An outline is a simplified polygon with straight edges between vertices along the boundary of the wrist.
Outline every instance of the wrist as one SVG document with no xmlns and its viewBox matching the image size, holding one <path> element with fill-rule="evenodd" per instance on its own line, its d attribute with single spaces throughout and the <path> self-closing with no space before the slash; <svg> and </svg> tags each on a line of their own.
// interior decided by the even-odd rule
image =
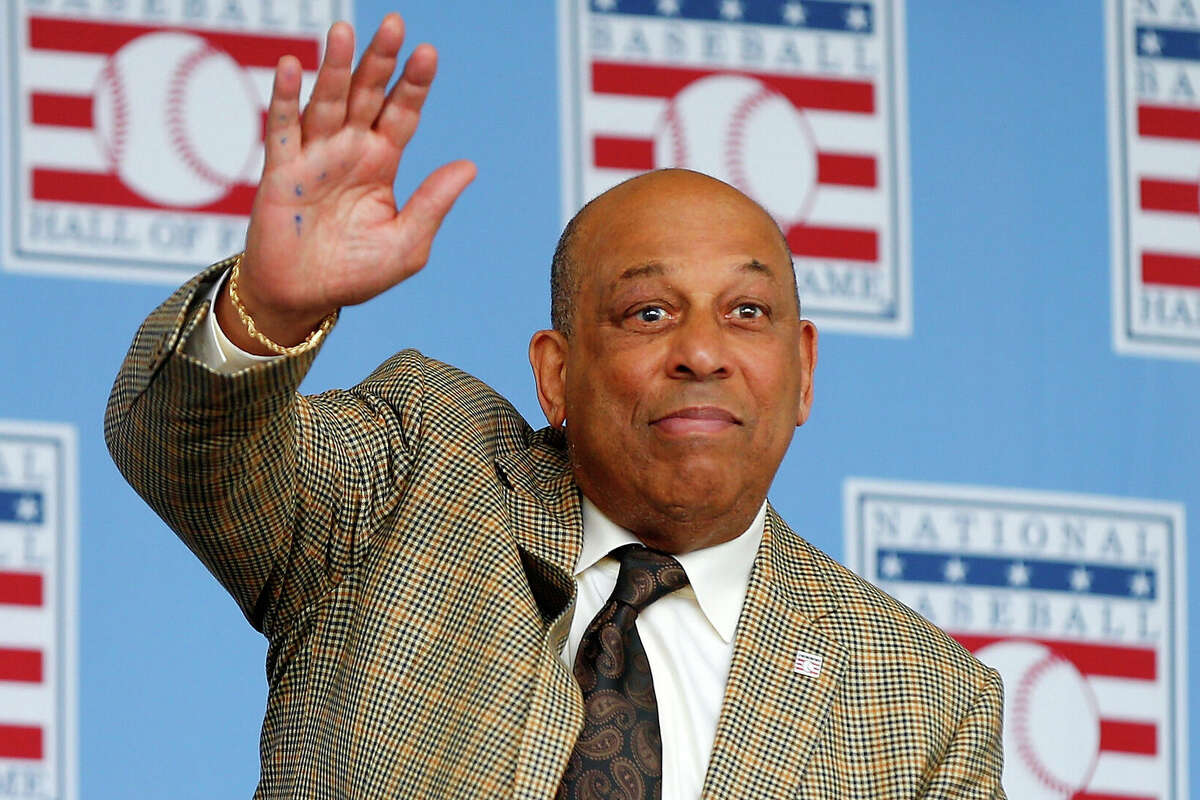
<svg viewBox="0 0 1200 800">
<path fill-rule="evenodd" d="M 279 310 L 260 300 L 245 280 L 242 269 L 243 257 L 238 255 L 225 286 L 220 293 L 215 310 L 218 324 L 232 343 L 244 351 L 258 355 L 292 355 L 314 345 L 330 331 L 337 319 L 338 309 L 329 312 L 295 311 Z"/>
</svg>

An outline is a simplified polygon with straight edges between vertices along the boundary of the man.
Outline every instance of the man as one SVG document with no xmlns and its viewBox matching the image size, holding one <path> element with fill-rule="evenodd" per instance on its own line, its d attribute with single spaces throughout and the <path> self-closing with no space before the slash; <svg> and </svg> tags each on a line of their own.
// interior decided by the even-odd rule
<svg viewBox="0 0 1200 800">
<path fill-rule="evenodd" d="M 411 351 L 400 352 L 354 389 L 301 398 L 295 391 L 339 308 L 369 299 L 422 268 L 439 223 L 474 173 L 465 161 L 441 167 L 397 213 L 391 184 L 434 74 L 433 49 L 418 46 L 388 93 L 404 29 L 391 14 L 352 73 L 352 32 L 336 24 L 308 108 L 299 113 L 299 63 L 280 60 L 268 117 L 265 168 L 242 256 L 214 266 L 178 291 L 144 323 L 115 382 L 105 432 L 121 471 L 235 596 L 251 623 L 267 636 L 270 693 L 261 746 L 261 797 L 805 797 L 1000 798 L 1000 680 L 939 631 L 799 539 L 766 503 L 766 492 L 791 439 L 811 407 L 817 331 L 800 316 L 789 254 L 774 221 L 735 189 L 696 173 L 669 170 L 636 178 L 598 197 L 567 227 L 553 263 L 553 329 L 535 333 L 528 350 L 548 428 L 533 432 L 508 403 L 472 377 Z"/>
</svg>

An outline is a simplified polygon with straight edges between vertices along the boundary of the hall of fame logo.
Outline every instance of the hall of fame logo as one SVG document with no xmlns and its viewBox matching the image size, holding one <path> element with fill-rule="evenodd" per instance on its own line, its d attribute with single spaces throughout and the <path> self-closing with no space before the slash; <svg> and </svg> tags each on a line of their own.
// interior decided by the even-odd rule
<svg viewBox="0 0 1200 800">
<path fill-rule="evenodd" d="M 1108 82 L 1114 344 L 1117 352 L 1200 359 L 1200 6 L 1191 0 L 1108 0 Z"/>
<path fill-rule="evenodd" d="M 780 224 L 790 245 L 804 311 L 827 329 L 907 336 L 911 329 L 911 313 L 903 3 L 886 0 L 854 2 L 779 0 L 559 0 L 559 19 L 564 215 L 569 218 L 590 198 L 643 170 L 684 166 L 723 179 L 757 200 Z"/>
<path fill-rule="evenodd" d="M 1037 492 L 848 479 L 845 488 L 845 530 L 849 566 L 939 626 L 1003 676 L 1005 688 L 1004 783 L 1008 796 L 1025 800 L 1083 798 L 1181 800 L 1187 799 L 1185 538 L 1183 506 L 1173 503 Z"/>
<path fill-rule="evenodd" d="M 76 463 L 74 430 L 66 426 L 0 421 L 0 800 L 71 800 L 76 797 Z"/>
<path fill-rule="evenodd" d="M 103 0 L 47 0 L 6 4 L 1 41 L 5 71 L 2 106 L 10 122 L 4 131 L 7 168 L 3 177 L 5 236 L 4 267 L 20 271 L 178 282 L 203 265 L 241 249 L 261 167 L 265 109 L 269 100 L 274 66 L 283 54 L 297 55 L 304 69 L 304 93 L 311 90 L 327 25 L 352 12 L 349 0 L 278 3 L 255 0 L 176 3 L 114 3 Z"/>
</svg>

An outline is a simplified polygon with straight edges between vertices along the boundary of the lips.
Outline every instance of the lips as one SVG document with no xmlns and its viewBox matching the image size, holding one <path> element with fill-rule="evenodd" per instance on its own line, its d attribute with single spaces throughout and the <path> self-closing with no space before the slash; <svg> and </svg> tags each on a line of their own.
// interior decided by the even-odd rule
<svg viewBox="0 0 1200 800">
<path fill-rule="evenodd" d="M 741 424 L 741 421 L 730 412 L 722 408 L 714 406 L 697 406 L 677 410 L 652 421 L 652 426 L 664 433 L 672 435 L 705 434 L 721 433 Z"/>
</svg>

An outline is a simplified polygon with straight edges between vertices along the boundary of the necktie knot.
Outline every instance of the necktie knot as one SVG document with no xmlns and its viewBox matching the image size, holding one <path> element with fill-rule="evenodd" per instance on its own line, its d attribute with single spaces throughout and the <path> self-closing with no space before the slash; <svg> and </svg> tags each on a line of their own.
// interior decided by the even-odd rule
<svg viewBox="0 0 1200 800">
<path fill-rule="evenodd" d="M 639 544 L 631 544 L 616 549 L 611 554 L 621 561 L 619 574 L 610 600 L 629 606 L 638 612 L 662 597 L 688 584 L 687 574 L 677 560 L 668 554 L 653 550 Z"/>
</svg>

